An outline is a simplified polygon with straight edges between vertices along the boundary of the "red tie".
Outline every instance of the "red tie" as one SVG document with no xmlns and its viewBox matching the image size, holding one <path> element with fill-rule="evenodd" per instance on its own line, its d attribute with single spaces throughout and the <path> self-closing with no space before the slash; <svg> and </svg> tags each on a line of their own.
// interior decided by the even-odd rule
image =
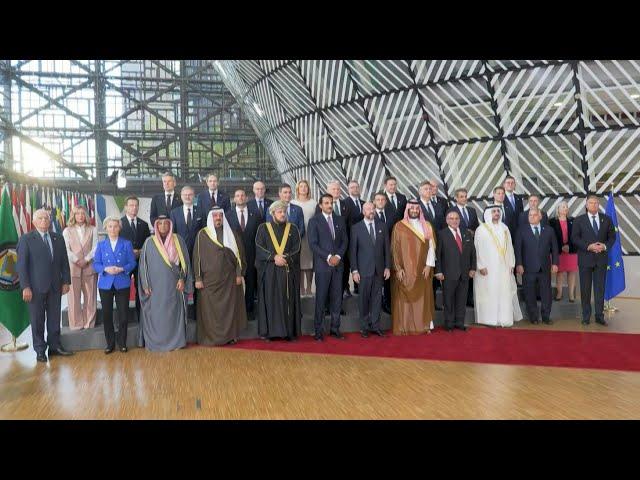
<svg viewBox="0 0 640 480">
<path fill-rule="evenodd" d="M 456 229 L 455 235 L 455 239 L 459 250 L 461 254 L 462 252 L 462 241 L 460 236 L 457 230 Z"/>
</svg>

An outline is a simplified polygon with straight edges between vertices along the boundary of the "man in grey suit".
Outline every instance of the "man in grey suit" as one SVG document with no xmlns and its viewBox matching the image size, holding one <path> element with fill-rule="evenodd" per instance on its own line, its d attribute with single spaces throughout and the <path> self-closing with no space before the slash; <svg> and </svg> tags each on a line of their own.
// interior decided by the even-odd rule
<svg viewBox="0 0 640 480">
<path fill-rule="evenodd" d="M 33 220 L 36 229 L 20 237 L 17 247 L 17 267 L 23 299 L 28 304 L 34 349 L 37 355 L 37 362 L 47 362 L 45 351 L 48 344 L 48 354 L 68 356 L 73 354 L 64 350 L 60 343 L 60 328 L 61 296 L 68 293 L 71 281 L 69 263 L 64 239 L 61 235 L 48 231 L 51 224 L 50 214 L 45 209 L 39 209 L 34 213 Z M 45 318 L 46 316 L 47 342 L 44 338 Z"/>
</svg>

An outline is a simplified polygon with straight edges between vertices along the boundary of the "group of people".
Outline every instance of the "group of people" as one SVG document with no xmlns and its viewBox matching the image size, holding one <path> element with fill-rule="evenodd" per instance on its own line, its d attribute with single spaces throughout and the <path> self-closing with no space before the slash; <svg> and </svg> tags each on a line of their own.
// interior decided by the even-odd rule
<svg viewBox="0 0 640 480">
<path fill-rule="evenodd" d="M 592 285 L 595 299 L 595 321 L 606 326 L 603 313 L 607 255 L 616 238 L 611 218 L 599 212 L 599 199 L 591 194 L 586 200 L 587 214 L 570 218 L 566 201 L 560 204 L 553 219 L 539 208 L 540 196 L 529 195 L 527 212 L 521 196 L 515 194 L 515 179 L 510 175 L 493 192 L 493 201 L 479 218 L 476 209 L 467 204 L 467 189 L 456 189 L 452 204 L 438 195 L 438 181 L 425 181 L 419 185 L 419 198 L 410 200 L 397 190 L 397 180 L 391 175 L 369 202 L 361 199 L 359 182 L 350 180 L 346 198 L 342 198 L 340 182 L 332 181 L 318 200 L 312 199 L 309 183 L 302 179 L 294 186 L 280 185 L 277 202 L 266 198 L 264 182 L 255 182 L 251 201 L 243 189 L 236 190 L 232 199 L 219 189 L 216 175 L 207 176 L 207 188 L 198 194 L 188 185 L 177 194 L 175 177 L 169 173 L 162 176 L 164 193 L 152 197 L 149 225 L 138 217 L 139 198 L 127 197 L 124 217 L 106 217 L 103 225 L 108 237 L 99 242 L 97 229 L 89 224 L 86 209 L 76 205 L 62 236 L 50 231 L 51 220 L 46 210 L 37 210 L 32 217 L 37 229 L 21 237 L 18 246 L 18 270 L 24 300 L 29 303 L 34 347 L 38 361 L 47 361 L 47 355 L 72 355 L 60 345 L 60 295 L 68 294 L 70 329 L 94 328 L 96 319 L 96 291 L 100 292 L 107 355 L 117 348 L 126 353 L 131 275 L 136 281 L 136 308 L 139 320 L 137 344 L 153 351 L 167 351 L 185 347 L 187 317 L 196 317 L 198 343 L 206 345 L 235 344 L 251 316 L 257 320 L 259 336 L 267 341 L 274 339 L 296 340 L 301 334 L 301 297 L 309 296 L 315 279 L 314 339 L 324 341 L 326 314 L 330 316 L 329 336 L 345 339 L 340 330 L 343 298 L 357 294 L 361 336 L 385 336 L 380 321 L 382 310 L 391 314 L 393 335 L 428 334 L 433 330 L 436 288 L 442 289 L 445 330 L 465 329 L 466 305 L 474 304 L 476 323 L 507 327 L 522 319 L 515 277 L 521 276 L 529 322 L 551 323 L 552 275 L 556 275 L 557 300 L 563 295 L 564 274 L 568 275 L 569 299 L 574 302 L 576 270 L 580 277 L 583 323 L 590 323 Z M 114 298 L 118 320 L 118 333 L 114 332 Z M 194 299 L 192 307 L 187 304 L 190 293 Z"/>
</svg>

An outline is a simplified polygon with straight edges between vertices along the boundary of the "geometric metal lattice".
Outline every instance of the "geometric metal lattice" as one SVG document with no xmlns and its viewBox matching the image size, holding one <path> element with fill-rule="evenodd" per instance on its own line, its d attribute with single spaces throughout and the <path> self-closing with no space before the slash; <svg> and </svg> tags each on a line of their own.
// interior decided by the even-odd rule
<svg viewBox="0 0 640 480">
<path fill-rule="evenodd" d="M 449 196 L 457 187 L 467 187 L 472 203 L 481 209 L 491 197 L 492 189 L 509 173 L 517 178 L 519 193 L 537 192 L 543 196 L 542 207 L 551 213 L 563 198 L 570 202 L 572 215 L 581 213 L 585 194 L 614 192 L 624 253 L 640 253 L 640 62 L 634 61 L 482 60 L 280 60 L 276 61 L 216 60 L 214 66 L 259 135 L 284 181 L 294 183 L 303 177 L 309 180 L 315 197 L 323 190 L 328 179 L 337 179 L 345 186 L 350 178 L 358 179 L 367 198 L 380 189 L 385 175 L 396 175 L 401 192 L 415 196 L 421 180 L 437 177 L 443 182 L 442 195 Z"/>
</svg>

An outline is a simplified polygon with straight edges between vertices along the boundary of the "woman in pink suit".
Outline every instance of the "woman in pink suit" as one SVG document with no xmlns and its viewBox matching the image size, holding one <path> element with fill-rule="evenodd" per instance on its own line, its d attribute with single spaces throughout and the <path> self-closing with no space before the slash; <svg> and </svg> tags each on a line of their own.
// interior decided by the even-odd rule
<svg viewBox="0 0 640 480">
<path fill-rule="evenodd" d="M 573 303 L 575 299 L 576 284 L 578 267 L 577 262 L 577 250 L 571 240 L 571 236 L 574 217 L 569 216 L 569 209 L 567 201 L 562 201 L 557 207 L 555 217 L 550 219 L 550 226 L 554 229 L 560 249 L 559 266 L 556 276 L 556 284 L 557 294 L 555 299 L 558 301 L 562 299 L 565 276 L 567 276 L 568 290 L 569 301 Z"/>
<path fill-rule="evenodd" d="M 69 326 L 71 330 L 87 329 L 95 327 L 97 300 L 97 274 L 93 267 L 93 263 L 97 242 L 97 229 L 88 223 L 88 217 L 85 207 L 78 205 L 73 207 L 67 226 L 63 232 L 63 236 L 65 241 L 69 260 L 71 276 L 71 286 L 67 296 L 68 302 L 68 310 Z M 81 302 L 81 296 L 84 297 L 84 306 Z"/>
</svg>

